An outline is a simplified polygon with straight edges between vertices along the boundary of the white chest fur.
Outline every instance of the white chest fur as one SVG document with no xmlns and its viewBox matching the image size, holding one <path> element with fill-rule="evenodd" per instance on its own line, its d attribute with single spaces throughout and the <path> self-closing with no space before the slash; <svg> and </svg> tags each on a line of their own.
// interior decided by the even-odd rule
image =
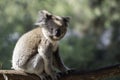
<svg viewBox="0 0 120 80">
<path fill-rule="evenodd" d="M 58 47 L 58 42 L 54 42 L 53 44 L 54 48 L 53 46 L 53 51 L 55 51 Z"/>
<path fill-rule="evenodd" d="M 41 54 L 39 55 L 44 55 L 45 49 L 45 47 L 44 47 L 46 44 L 42 45 L 39 45 L 38 52 Z M 58 42 L 54 42 L 56 43 L 52 43 L 52 46 L 54 47 L 49 47 L 51 50 L 52 51 L 54 52 L 58 47 Z"/>
</svg>

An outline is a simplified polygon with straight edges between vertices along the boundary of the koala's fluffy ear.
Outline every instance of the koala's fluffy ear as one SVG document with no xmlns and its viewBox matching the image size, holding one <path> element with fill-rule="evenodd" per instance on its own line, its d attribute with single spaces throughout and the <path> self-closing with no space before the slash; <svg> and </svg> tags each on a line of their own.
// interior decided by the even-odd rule
<svg viewBox="0 0 120 80">
<path fill-rule="evenodd" d="M 42 10 L 38 12 L 38 18 L 35 24 L 37 26 L 44 25 L 45 24 L 45 20 L 48 19 L 50 19 L 52 16 L 52 14 L 45 10 Z"/>
<path fill-rule="evenodd" d="M 70 21 L 70 17 L 66 16 L 68 17 L 63 17 L 64 22 L 68 22 L 67 23 Z"/>
</svg>

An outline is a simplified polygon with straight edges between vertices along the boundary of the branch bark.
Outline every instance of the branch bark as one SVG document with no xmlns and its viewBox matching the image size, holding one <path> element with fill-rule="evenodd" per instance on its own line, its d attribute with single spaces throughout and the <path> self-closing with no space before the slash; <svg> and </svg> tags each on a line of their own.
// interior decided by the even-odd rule
<svg viewBox="0 0 120 80">
<path fill-rule="evenodd" d="M 108 67 L 107 67 L 92 71 L 85 71 L 75 70 L 71 70 L 67 72 L 57 73 L 57 74 L 61 75 L 59 79 L 60 80 L 97 80 L 109 77 L 111 77 L 115 76 L 120 75 L 120 64 L 116 65 Z M 28 74 L 23 72 L 12 70 L 0 70 L 0 80 L 39 80 L 41 79 L 37 76 L 33 74 Z"/>
</svg>

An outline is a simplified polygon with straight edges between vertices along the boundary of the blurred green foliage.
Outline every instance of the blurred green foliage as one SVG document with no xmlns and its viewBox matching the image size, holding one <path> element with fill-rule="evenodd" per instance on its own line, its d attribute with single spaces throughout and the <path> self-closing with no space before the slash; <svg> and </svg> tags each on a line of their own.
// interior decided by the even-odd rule
<svg viewBox="0 0 120 80">
<path fill-rule="evenodd" d="M 60 52 L 62 57 L 63 57 L 65 64 L 66 64 L 71 68 L 78 68 L 82 70 L 85 69 L 94 69 L 115 64 L 120 63 L 120 11 L 120 0 L 59 0 L 11 0 L 13 1 L 7 0 L 0 0 L 0 69 L 10 69 L 11 67 L 11 60 L 12 52 L 14 48 L 16 42 L 21 35 L 26 32 L 34 28 L 33 24 L 36 20 L 37 16 L 39 10 L 43 10 L 44 9 L 49 11 L 53 13 L 54 14 L 62 16 L 70 16 L 71 20 L 68 29 L 69 27 L 68 32 L 64 38 L 60 42 Z M 117 80 L 118 78 L 116 79 L 111 79 L 113 80 Z"/>
</svg>

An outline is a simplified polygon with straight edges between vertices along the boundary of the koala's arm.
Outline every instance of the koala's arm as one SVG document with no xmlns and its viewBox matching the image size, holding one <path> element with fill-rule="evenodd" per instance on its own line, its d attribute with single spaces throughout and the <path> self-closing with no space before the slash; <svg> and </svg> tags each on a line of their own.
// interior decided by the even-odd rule
<svg viewBox="0 0 120 80">
<path fill-rule="evenodd" d="M 57 48 L 57 49 L 53 54 L 53 63 L 54 67 L 55 67 L 61 71 L 66 71 L 70 69 L 68 67 L 64 65 L 63 61 L 60 56 L 59 53 L 59 48 Z"/>
<path fill-rule="evenodd" d="M 42 44 L 40 45 L 39 46 L 40 49 L 38 50 L 39 53 L 43 59 L 44 63 L 44 65 L 45 73 L 46 73 L 52 77 L 52 79 L 56 78 L 54 69 L 52 67 L 52 49 L 51 48 L 53 47 L 52 44 L 47 41 L 44 40 Z M 42 48 L 40 48 L 40 47 L 41 47 Z"/>
</svg>

